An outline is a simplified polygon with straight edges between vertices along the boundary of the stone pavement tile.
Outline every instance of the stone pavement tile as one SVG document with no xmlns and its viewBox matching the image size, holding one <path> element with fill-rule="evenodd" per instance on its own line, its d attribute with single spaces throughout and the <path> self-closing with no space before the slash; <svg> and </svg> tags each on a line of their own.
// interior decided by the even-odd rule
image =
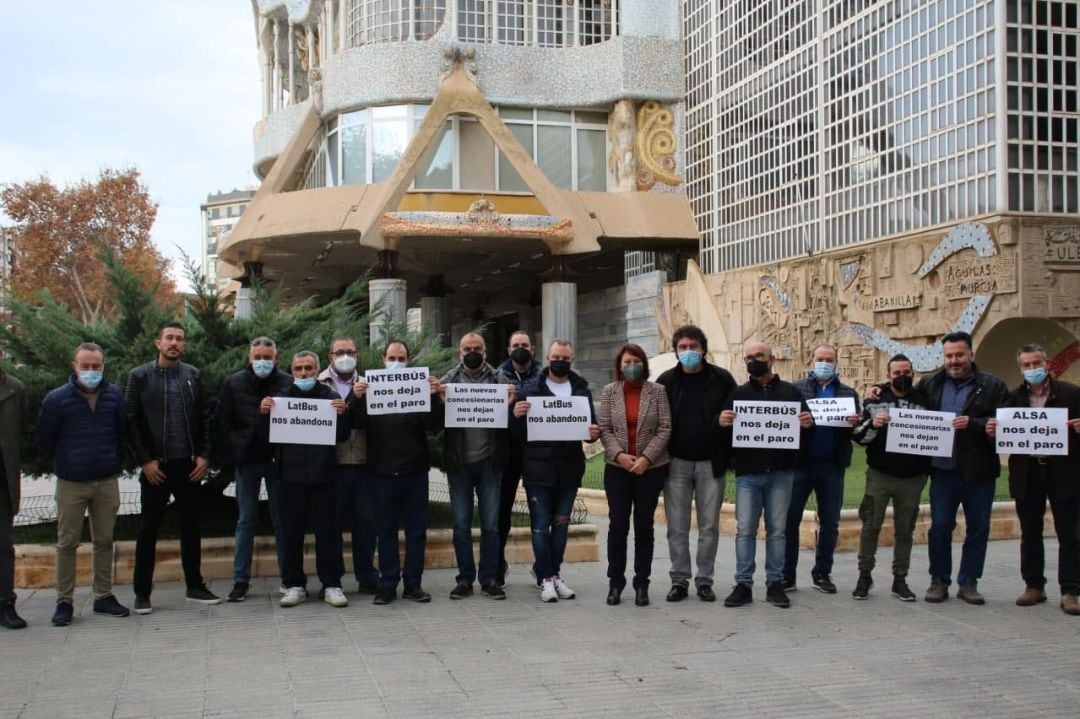
<svg viewBox="0 0 1080 719">
<path fill-rule="evenodd" d="M 391 716 L 389 709 L 381 699 L 313 701 L 301 703 L 294 716 L 300 718 L 325 719 L 329 717 L 361 717 L 365 719 Z"/>
</svg>

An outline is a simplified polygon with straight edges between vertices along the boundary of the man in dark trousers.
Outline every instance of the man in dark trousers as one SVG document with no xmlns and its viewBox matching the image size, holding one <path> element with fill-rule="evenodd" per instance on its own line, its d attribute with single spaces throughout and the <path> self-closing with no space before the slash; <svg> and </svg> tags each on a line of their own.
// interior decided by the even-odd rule
<svg viewBox="0 0 1080 719">
<path fill-rule="evenodd" d="M 666 599 L 673 602 L 688 598 L 690 580 L 694 578 L 697 595 L 702 601 L 716 601 L 713 583 L 719 532 L 718 527 L 729 457 L 720 436 L 717 419 L 727 397 L 737 384 L 729 371 L 708 362 L 708 340 L 700 328 L 685 324 L 673 333 L 673 345 L 679 365 L 662 373 L 656 380 L 667 391 L 673 431 L 668 446 L 671 461 L 663 492 L 667 526 L 667 536 L 671 561 L 670 577 L 672 583 Z M 693 576 L 689 543 L 692 512 L 696 505 L 698 536 L 696 555 L 697 577 Z"/>
<path fill-rule="evenodd" d="M 1052 456 L 1015 452 L 1009 455 L 1009 484 L 1021 529 L 1021 572 L 1026 588 L 1016 600 L 1018 606 L 1031 606 L 1046 601 L 1043 530 L 1047 499 L 1050 504 L 1059 545 L 1058 562 L 1058 580 L 1061 596 L 1060 607 L 1067 615 L 1080 615 L 1080 540 L 1077 535 L 1080 518 L 1080 387 L 1049 376 L 1047 351 L 1037 343 L 1021 346 L 1017 354 L 1017 363 L 1024 380 L 1007 398 L 1005 406 L 1026 409 L 1063 408 L 1068 410 L 1067 431 L 1068 454 Z M 998 430 L 996 418 L 987 421 L 987 434 L 993 438 Z"/>
<path fill-rule="evenodd" d="M 500 489 L 498 566 L 496 572 L 496 585 L 505 589 L 508 566 L 505 556 L 505 549 L 511 527 L 512 514 L 522 476 L 523 460 L 526 442 L 526 425 L 524 420 L 510 416 L 509 421 L 509 446 Z M 512 333 L 509 339 L 508 357 L 498 368 L 515 388 L 515 393 L 519 396 L 524 387 L 542 374 L 543 365 L 534 358 L 534 349 L 529 333 L 519 330 Z"/>
<path fill-rule="evenodd" d="M 16 611 L 16 595 L 14 589 L 14 568 L 13 521 L 19 509 L 21 493 L 21 473 L 20 442 L 24 424 L 28 413 L 27 395 L 21 382 L 0 368 L 0 473 L 5 485 L 0 491 L 0 626 L 10 629 L 26 628 L 27 623 Z"/>
<path fill-rule="evenodd" d="M 916 388 L 927 400 L 929 410 L 954 413 L 955 440 L 951 457 L 933 457 L 930 484 L 931 527 L 927 536 L 931 582 L 924 598 L 926 602 L 937 603 L 947 600 L 952 576 L 952 539 L 958 508 L 963 504 L 966 530 L 957 580 L 959 586 L 957 597 L 971 605 L 981 605 L 986 602 L 976 587 L 984 569 L 992 505 L 1001 464 L 994 444 L 986 432 L 987 422 L 1006 401 L 1008 389 L 1002 380 L 976 367 L 971 335 L 965 332 L 952 332 L 942 338 L 945 368 L 920 380 Z"/>
<path fill-rule="evenodd" d="M 815 425 L 806 448 L 804 464 L 796 471 L 787 521 L 784 578 L 786 591 L 795 591 L 799 552 L 799 531 L 808 498 L 812 492 L 816 499 L 818 522 L 815 561 L 811 574 L 814 588 L 824 593 L 835 594 L 837 589 L 831 577 L 835 549 L 838 537 L 840 514 L 843 503 L 845 474 L 852 457 L 851 430 L 859 420 L 859 403 L 856 391 L 841 381 L 837 372 L 837 351 L 831 344 L 820 344 L 812 352 L 812 369 L 807 376 L 793 382 L 806 400 L 825 399 L 851 399 L 854 403 L 854 412 L 846 417 L 847 427 Z"/>
<path fill-rule="evenodd" d="M 68 382 L 50 392 L 44 399 L 37 429 L 37 443 L 43 457 L 51 461 L 56 477 L 57 529 L 56 564 L 57 600 L 52 622 L 57 627 L 72 623 L 74 611 L 73 601 L 76 576 L 76 553 L 82 534 L 84 515 L 88 514 L 93 551 L 93 613 L 122 617 L 129 616 L 129 610 L 118 602 L 112 591 L 113 569 L 113 533 L 120 502 L 118 478 L 122 467 L 122 452 L 127 420 L 122 393 L 118 387 L 104 379 L 105 360 L 102 348 L 95 343 L 82 343 L 75 350 Z"/>
<path fill-rule="evenodd" d="M 784 588 L 785 529 L 795 471 L 803 462 L 803 450 L 810 437 L 813 419 L 802 393 L 793 385 L 783 381 L 773 371 L 774 357 L 768 345 L 760 341 L 750 341 L 745 346 L 745 359 L 749 380 L 729 394 L 719 418 L 719 426 L 725 428 L 725 444 L 732 447 L 732 430 L 738 417 L 735 402 L 743 401 L 788 403 L 781 410 L 795 413 L 801 431 L 798 448 L 731 447 L 736 479 L 736 513 L 737 523 L 735 588 L 724 601 L 725 607 L 737 607 L 751 602 L 758 526 L 764 513 L 766 532 L 766 600 L 778 608 L 791 606 Z"/>
<path fill-rule="evenodd" d="M 235 470 L 235 494 L 238 513 L 234 545 L 234 585 L 227 598 L 229 602 L 241 602 L 246 599 L 250 585 L 254 538 L 258 517 L 258 507 L 261 485 L 265 478 L 271 519 L 275 536 L 279 574 L 283 571 L 282 558 L 284 544 L 277 487 L 271 478 L 271 454 L 269 445 L 261 430 L 259 407 L 264 397 L 282 394 L 292 382 L 291 376 L 277 368 L 278 353 L 274 339 L 263 336 L 252 340 L 249 346 L 248 366 L 224 379 L 216 411 L 215 429 Z"/>
<path fill-rule="evenodd" d="M 152 613 L 151 596 L 158 533 L 170 496 L 174 497 L 181 517 L 181 559 L 186 585 L 186 600 L 202 604 L 218 604 L 221 600 L 208 589 L 201 574 L 201 515 L 204 509 L 202 483 L 209 465 L 212 424 L 198 368 L 180 361 L 187 343 L 184 326 L 177 322 L 167 322 L 160 326 L 155 343 L 157 358 L 129 372 L 124 393 L 132 450 L 141 467 L 140 482 L 142 511 L 137 539 L 133 582 L 135 595 L 134 611 L 139 614 Z"/>
</svg>

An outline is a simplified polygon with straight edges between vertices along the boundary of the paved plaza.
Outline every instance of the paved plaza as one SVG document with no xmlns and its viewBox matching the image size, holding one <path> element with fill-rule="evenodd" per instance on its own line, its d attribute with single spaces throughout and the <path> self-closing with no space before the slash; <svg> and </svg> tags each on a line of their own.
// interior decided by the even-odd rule
<svg viewBox="0 0 1080 719">
<path fill-rule="evenodd" d="M 120 619 L 92 615 L 87 589 L 78 591 L 75 624 L 61 629 L 49 625 L 54 591 L 23 592 L 19 607 L 31 628 L 0 633 L 0 717 L 441 717 L 445 716 L 646 717 L 762 716 L 805 717 L 1076 717 L 1080 711 L 1080 620 L 1058 610 L 1056 587 L 1045 605 L 1021 609 L 1012 603 L 1020 589 L 1017 541 L 991 542 L 987 575 L 981 584 L 989 604 L 973 608 L 953 598 L 943 605 L 905 604 L 888 596 L 888 572 L 879 572 L 871 600 L 857 603 L 849 596 L 857 574 L 854 553 L 840 554 L 834 575 L 842 593 L 830 597 L 809 589 L 810 552 L 804 552 L 800 569 L 805 578 L 788 611 L 768 606 L 759 580 L 753 605 L 733 610 L 691 599 L 667 604 L 666 550 L 656 560 L 651 607 L 635 608 L 630 590 L 619 607 L 606 607 L 605 563 L 569 565 L 563 576 L 579 592 L 576 600 L 542 605 L 525 566 L 513 566 L 506 602 L 479 596 L 452 602 L 453 570 L 427 571 L 424 586 L 436 596 L 428 606 L 402 601 L 381 608 L 352 593 L 350 607 L 338 611 L 314 599 L 291 610 L 277 606 L 275 579 L 256 579 L 249 601 L 204 608 L 184 602 L 180 583 L 157 587 L 153 615 Z M 722 536 L 717 587 L 721 597 L 728 591 L 734 562 L 732 538 Z M 926 546 L 916 546 L 912 587 L 921 595 L 926 585 Z M 118 587 L 118 597 L 129 604 L 132 590 Z M 224 595 L 229 584 L 219 581 L 211 588 Z"/>
</svg>

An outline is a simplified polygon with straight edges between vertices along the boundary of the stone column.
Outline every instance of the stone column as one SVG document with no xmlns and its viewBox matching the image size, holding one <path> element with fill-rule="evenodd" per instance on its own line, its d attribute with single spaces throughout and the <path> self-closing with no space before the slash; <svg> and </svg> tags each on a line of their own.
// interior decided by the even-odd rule
<svg viewBox="0 0 1080 719">
<path fill-rule="evenodd" d="M 542 360 L 551 341 L 557 338 L 566 339 L 576 346 L 577 302 L 577 283 L 566 281 L 555 281 L 542 283 L 542 320 L 541 343 L 536 349 L 536 357 Z"/>
<path fill-rule="evenodd" d="M 254 315 L 255 283 L 261 279 L 263 266 L 262 262 L 248 261 L 243 264 L 244 274 L 239 280 L 241 287 L 237 289 L 234 302 L 234 317 L 238 319 L 250 319 Z"/>
<path fill-rule="evenodd" d="M 405 280 L 394 278 L 385 278 L 369 280 L 369 304 L 372 314 L 370 328 L 371 346 L 379 346 L 388 339 L 389 330 L 392 325 L 401 326 L 406 322 L 406 294 L 407 284 Z"/>
<path fill-rule="evenodd" d="M 422 297 L 420 302 L 421 314 L 421 329 L 432 338 L 432 346 L 449 347 L 451 342 L 451 315 L 449 298 L 444 296 L 433 296 L 429 297 Z"/>
</svg>

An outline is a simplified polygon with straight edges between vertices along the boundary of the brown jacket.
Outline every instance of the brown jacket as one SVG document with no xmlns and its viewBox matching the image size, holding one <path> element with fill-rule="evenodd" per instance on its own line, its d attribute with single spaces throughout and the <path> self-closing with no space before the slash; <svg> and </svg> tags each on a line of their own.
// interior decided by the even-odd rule
<svg viewBox="0 0 1080 719">
<path fill-rule="evenodd" d="M 1054 496 L 1064 498 L 1080 498 L 1080 434 L 1069 428 L 1067 432 L 1069 445 L 1069 455 L 1050 456 L 1046 459 L 1054 480 L 1049 492 Z M 1051 378 L 1046 408 L 1069 408 L 1068 419 L 1080 418 L 1080 387 Z M 1032 464 L 1030 456 L 1015 454 L 1009 456 L 1009 483 L 1010 495 L 1015 499 L 1025 498 L 1028 478 Z M 1029 392 L 1026 382 L 1022 384 L 1009 394 L 1005 407 L 1030 407 Z"/>
<path fill-rule="evenodd" d="M 0 450 L 2 454 L 5 471 L 6 490 L 10 499 L 13 514 L 17 514 L 19 510 L 21 492 L 20 481 L 20 442 L 24 423 L 28 413 L 27 397 L 22 383 L 13 377 L 0 371 Z"/>
<path fill-rule="evenodd" d="M 639 455 L 643 455 L 650 460 L 650 468 L 670 464 L 667 446 L 671 433 L 670 407 L 665 388 L 656 382 L 644 381 L 642 385 L 638 414 L 636 444 Z M 604 448 L 605 461 L 610 464 L 617 465 L 615 459 L 619 453 L 627 452 L 629 444 L 623 382 L 617 381 L 604 386 L 601 393 L 599 416 L 600 438 Z"/>
</svg>

